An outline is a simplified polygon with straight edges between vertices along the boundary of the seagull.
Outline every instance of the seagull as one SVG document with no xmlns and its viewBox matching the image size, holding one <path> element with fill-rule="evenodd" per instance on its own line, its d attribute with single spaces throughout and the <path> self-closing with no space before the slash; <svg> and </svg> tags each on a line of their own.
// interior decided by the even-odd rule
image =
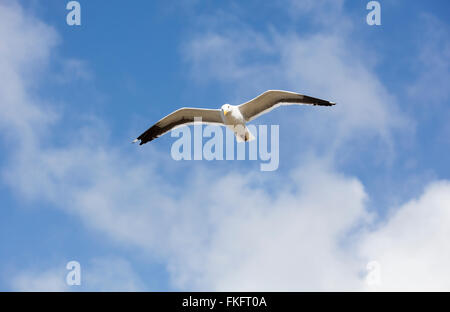
<svg viewBox="0 0 450 312">
<path fill-rule="evenodd" d="M 192 124 L 198 121 L 207 124 L 214 124 L 229 127 L 234 133 L 238 142 L 253 141 L 254 137 L 245 125 L 249 122 L 281 105 L 301 105 L 306 104 L 324 106 L 334 106 L 336 103 L 292 92 L 279 90 L 268 90 L 255 98 L 238 106 L 227 104 L 222 105 L 220 109 L 185 108 L 181 108 L 164 117 L 140 135 L 133 143 L 140 141 L 140 146 L 155 139 L 175 128 L 183 125 Z"/>
</svg>

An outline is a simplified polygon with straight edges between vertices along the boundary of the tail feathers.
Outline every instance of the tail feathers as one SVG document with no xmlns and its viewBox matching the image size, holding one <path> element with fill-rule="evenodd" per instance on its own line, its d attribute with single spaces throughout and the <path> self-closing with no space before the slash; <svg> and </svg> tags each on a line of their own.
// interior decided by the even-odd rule
<svg viewBox="0 0 450 312">
<path fill-rule="evenodd" d="M 246 138 L 245 136 L 246 141 L 250 142 L 251 141 L 255 140 L 255 136 L 247 129 L 249 128 L 246 128 Z"/>
<path fill-rule="evenodd" d="M 247 127 L 245 127 L 245 131 L 236 131 L 235 133 L 237 142 L 249 142 L 255 140 L 255 138 L 253 134 L 251 133 Z"/>
</svg>

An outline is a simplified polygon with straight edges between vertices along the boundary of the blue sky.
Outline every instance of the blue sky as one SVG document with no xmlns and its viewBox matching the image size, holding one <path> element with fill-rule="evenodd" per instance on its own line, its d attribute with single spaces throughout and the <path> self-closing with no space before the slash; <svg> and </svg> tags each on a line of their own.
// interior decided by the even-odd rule
<svg viewBox="0 0 450 312">
<path fill-rule="evenodd" d="M 384 290 L 450 289 L 448 269 L 450 250 L 446 243 L 450 221 L 450 167 L 446 156 L 450 150 L 449 102 L 450 52 L 449 1 L 381 1 L 382 26 L 366 25 L 366 1 L 283 1 L 274 3 L 255 1 L 183 1 L 169 4 L 162 1 L 81 1 L 82 26 L 67 26 L 65 1 L 7 1 L 0 3 L 0 76 L 1 181 L 0 290 L 329 290 L 368 289 L 363 278 L 368 260 L 381 263 Z M 275 172 L 260 172 L 258 161 L 173 161 L 169 150 L 175 139 L 168 135 L 139 148 L 129 142 L 165 114 L 183 106 L 216 108 L 225 103 L 240 104 L 269 89 L 285 89 L 339 102 L 333 110 L 286 106 L 258 119 L 255 124 L 280 124 L 280 166 Z M 71 260 L 80 261 L 83 274 L 81 287 L 65 286 L 66 263 Z"/>
</svg>

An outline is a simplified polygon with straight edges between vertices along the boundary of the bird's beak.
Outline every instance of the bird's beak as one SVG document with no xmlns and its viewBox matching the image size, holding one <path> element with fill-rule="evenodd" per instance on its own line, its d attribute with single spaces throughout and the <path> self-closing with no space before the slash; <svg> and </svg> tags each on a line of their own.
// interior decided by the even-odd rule
<svg viewBox="0 0 450 312">
<path fill-rule="evenodd" d="M 229 111 L 225 110 L 224 111 L 224 115 L 226 116 L 227 115 Z"/>
</svg>

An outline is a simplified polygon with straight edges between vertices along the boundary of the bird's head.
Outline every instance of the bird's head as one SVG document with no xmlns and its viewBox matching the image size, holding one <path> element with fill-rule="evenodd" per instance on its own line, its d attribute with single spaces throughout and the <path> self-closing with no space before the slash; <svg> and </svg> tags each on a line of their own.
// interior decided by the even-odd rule
<svg viewBox="0 0 450 312">
<path fill-rule="evenodd" d="M 232 111 L 232 106 L 229 104 L 226 104 L 222 105 L 221 109 L 223 113 L 225 116 Z"/>
</svg>

